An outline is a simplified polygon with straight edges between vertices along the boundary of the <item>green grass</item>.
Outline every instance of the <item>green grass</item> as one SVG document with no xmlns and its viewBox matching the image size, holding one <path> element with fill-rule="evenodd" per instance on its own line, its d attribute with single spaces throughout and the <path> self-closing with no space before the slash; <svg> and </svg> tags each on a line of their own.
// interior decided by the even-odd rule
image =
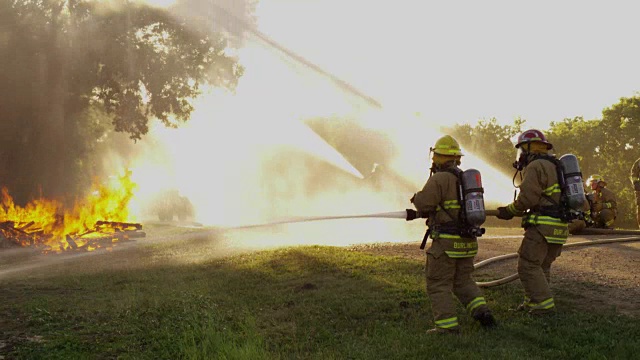
<svg viewBox="0 0 640 360">
<path fill-rule="evenodd" d="M 41 273 L 0 281 L 0 354 L 9 359 L 443 359 L 634 359 L 640 354 L 640 320 L 604 311 L 600 313 L 586 312 L 569 304 L 570 293 L 563 292 L 557 299 L 559 313 L 555 318 L 539 319 L 508 311 L 523 296 L 518 282 L 486 290 L 485 295 L 501 325 L 497 330 L 485 332 L 459 308 L 463 336 L 429 336 L 424 333 L 432 324 L 429 299 L 425 296 L 423 262 L 396 257 L 375 256 L 337 247 L 297 247 L 194 262 L 172 262 L 169 254 L 177 249 L 170 245 L 152 245 L 131 250 L 129 266 L 102 267 L 100 271 L 82 271 L 80 266 L 61 264 Z M 102 262 L 123 257 L 115 252 L 94 260 Z"/>
</svg>

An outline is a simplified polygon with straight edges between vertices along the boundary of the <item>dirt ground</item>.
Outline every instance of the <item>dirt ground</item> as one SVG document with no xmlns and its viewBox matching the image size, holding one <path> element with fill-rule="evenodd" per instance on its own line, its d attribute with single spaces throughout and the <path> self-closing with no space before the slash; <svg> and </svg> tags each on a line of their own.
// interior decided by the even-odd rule
<svg viewBox="0 0 640 360">
<path fill-rule="evenodd" d="M 562 254 L 552 266 L 552 290 L 556 293 L 580 294 L 569 300 L 584 309 L 612 310 L 617 313 L 640 317 L 640 241 L 597 245 L 579 246 L 564 248 Z M 479 251 L 476 262 L 497 256 L 517 252 L 522 238 L 522 229 L 495 228 L 487 230 L 487 234 L 480 238 Z M 385 243 L 356 245 L 349 248 L 355 251 L 360 251 L 369 253 L 403 257 L 424 261 L 424 252 L 419 250 L 419 244 L 413 243 Z M 498 261 L 475 271 L 475 279 L 486 281 L 502 278 L 516 273 L 517 258 Z M 567 244 L 605 239 L 636 237 L 628 235 L 613 236 L 591 235 L 587 236 L 571 235 Z"/>
</svg>

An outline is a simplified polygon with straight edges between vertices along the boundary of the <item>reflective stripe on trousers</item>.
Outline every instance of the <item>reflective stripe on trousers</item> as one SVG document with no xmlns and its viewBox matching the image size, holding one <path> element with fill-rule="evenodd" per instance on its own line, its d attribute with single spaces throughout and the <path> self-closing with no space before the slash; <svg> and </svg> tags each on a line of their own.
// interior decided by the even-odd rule
<svg viewBox="0 0 640 360">
<path fill-rule="evenodd" d="M 440 328 L 447 329 L 459 326 L 457 317 L 451 317 L 451 318 L 440 320 L 435 321 L 435 325 Z"/>
<path fill-rule="evenodd" d="M 477 297 L 471 301 L 466 307 L 467 311 L 471 314 L 473 314 L 474 310 L 480 306 L 482 305 L 486 305 L 486 301 L 484 297 Z"/>
</svg>

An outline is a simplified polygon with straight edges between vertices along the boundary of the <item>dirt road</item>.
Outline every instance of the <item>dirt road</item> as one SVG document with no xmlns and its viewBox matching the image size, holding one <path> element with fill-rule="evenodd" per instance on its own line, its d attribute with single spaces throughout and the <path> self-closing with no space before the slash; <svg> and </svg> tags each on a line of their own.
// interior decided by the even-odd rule
<svg viewBox="0 0 640 360">
<path fill-rule="evenodd" d="M 584 309 L 610 309 L 622 314 L 640 316 L 640 241 L 634 242 L 566 248 L 552 267 L 552 289 L 557 293 L 567 292 L 581 295 L 570 300 L 580 307 Z M 522 239 L 522 229 L 491 228 L 487 230 L 487 234 L 480 239 L 479 253 L 476 262 L 496 256 L 516 252 Z M 393 256 L 400 256 L 424 261 L 424 252 L 419 250 L 419 244 L 415 242 L 406 244 L 378 243 L 353 246 L 353 250 Z M 501 278 L 516 273 L 517 259 L 497 262 L 476 270 L 475 279 L 485 281 Z M 571 235 L 568 243 L 609 238 L 614 236 L 581 236 Z M 614 238 L 630 237 L 627 235 Z"/>
</svg>

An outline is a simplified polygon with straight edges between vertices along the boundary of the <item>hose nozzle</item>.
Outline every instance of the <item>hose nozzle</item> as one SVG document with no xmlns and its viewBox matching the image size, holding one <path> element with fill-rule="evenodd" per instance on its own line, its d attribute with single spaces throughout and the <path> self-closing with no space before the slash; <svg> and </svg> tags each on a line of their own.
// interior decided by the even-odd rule
<svg viewBox="0 0 640 360">
<path fill-rule="evenodd" d="M 413 220 L 417 218 L 426 218 L 426 216 L 418 211 L 417 211 L 413 209 L 406 209 L 406 220 L 409 221 Z"/>
</svg>

